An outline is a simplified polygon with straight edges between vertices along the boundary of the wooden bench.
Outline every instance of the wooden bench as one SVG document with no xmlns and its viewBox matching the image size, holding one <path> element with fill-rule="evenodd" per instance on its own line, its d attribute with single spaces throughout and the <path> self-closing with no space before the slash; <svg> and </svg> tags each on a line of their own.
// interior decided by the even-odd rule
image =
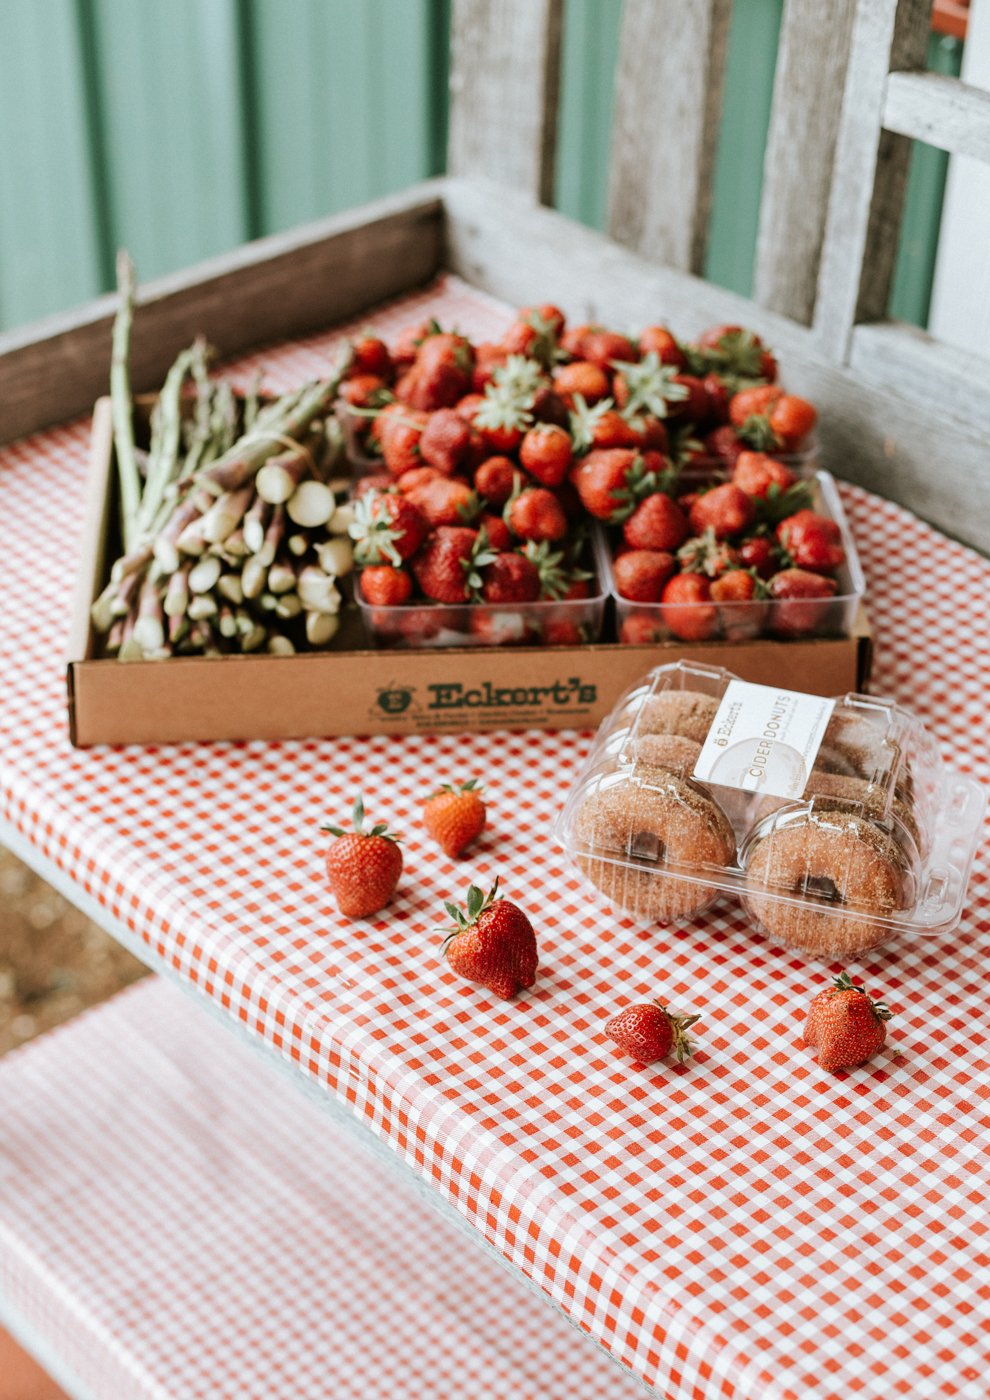
<svg viewBox="0 0 990 1400">
<path fill-rule="evenodd" d="M 406 1400 L 483 1396 L 488 1400 L 584 1400 L 641 1395 L 643 1390 L 455 1225 L 424 1203 L 424 1194 L 398 1166 L 364 1146 L 183 995 L 159 979 L 147 979 L 103 1006 L 4 1059 L 0 1069 L 0 1320 L 73 1396 L 104 1400 L 222 1400 L 321 1400 L 362 1396 Z"/>
</svg>

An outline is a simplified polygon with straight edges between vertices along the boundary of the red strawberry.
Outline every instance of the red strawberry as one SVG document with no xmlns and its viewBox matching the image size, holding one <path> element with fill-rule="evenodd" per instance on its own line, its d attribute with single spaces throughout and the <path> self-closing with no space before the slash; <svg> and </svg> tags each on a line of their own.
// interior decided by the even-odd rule
<svg viewBox="0 0 990 1400">
<path fill-rule="evenodd" d="M 659 625 L 656 613 L 652 612 L 630 613 L 623 622 L 619 630 L 619 639 L 623 644 L 640 645 L 651 645 L 665 639 L 663 628 Z"/>
<path fill-rule="evenodd" d="M 386 343 L 373 335 L 363 335 L 352 343 L 353 361 L 352 375 L 373 375 L 386 379 L 391 376 L 393 369 L 392 359 Z"/>
<path fill-rule="evenodd" d="M 383 460 L 392 476 L 399 477 L 406 471 L 421 465 L 420 442 L 427 420 L 427 415 L 400 405 L 400 413 L 387 416 L 381 413 L 377 421 L 377 434 L 381 445 Z"/>
<path fill-rule="evenodd" d="M 839 568 L 845 560 L 845 551 L 841 541 L 841 533 L 837 524 L 832 520 L 809 509 L 803 509 L 782 521 L 777 528 L 777 539 L 798 568 L 829 574 Z"/>
<path fill-rule="evenodd" d="M 353 408 L 377 408 L 388 402 L 391 396 L 384 379 L 376 374 L 364 373 L 348 377 L 340 387 L 340 397 Z"/>
<path fill-rule="evenodd" d="M 452 408 L 443 408 L 432 412 L 420 438 L 419 449 L 423 461 L 439 470 L 446 475 L 452 475 L 465 459 L 471 442 L 471 429 L 467 422 Z"/>
<path fill-rule="evenodd" d="M 892 1016 L 885 1004 L 873 1002 L 863 988 L 853 983 L 846 971 L 834 978 L 834 986 L 817 994 L 811 1002 L 803 1036 L 805 1045 L 818 1050 L 817 1059 L 821 1069 L 832 1072 L 861 1065 L 873 1056 L 886 1042 L 886 1023 Z"/>
<path fill-rule="evenodd" d="M 598 449 L 619 448 L 639 448 L 641 444 L 641 435 L 637 428 L 618 411 L 605 406 L 606 400 L 598 405 L 593 419 L 589 425 L 591 446 Z"/>
<path fill-rule="evenodd" d="M 521 539 L 536 541 L 560 541 L 566 536 L 568 527 L 566 515 L 557 497 L 550 491 L 544 488 L 526 488 L 509 500 L 505 510 L 505 518 L 511 530 Z"/>
<path fill-rule="evenodd" d="M 358 797 L 353 810 L 354 831 L 349 833 L 338 827 L 329 825 L 321 828 L 336 837 L 327 851 L 326 865 L 329 882 L 341 913 L 348 917 L 365 917 L 385 907 L 392 897 L 403 866 L 402 854 L 396 839 L 388 833 L 386 823 L 375 824 L 369 832 L 363 831 L 364 813 L 363 799 Z"/>
<path fill-rule="evenodd" d="M 639 348 L 627 337 L 619 333 L 598 328 L 590 330 L 582 342 L 582 354 L 584 360 L 607 370 L 617 361 L 626 362 L 633 362 L 639 359 Z"/>
<path fill-rule="evenodd" d="M 499 997 L 509 1000 L 517 991 L 533 986 L 536 976 L 538 957 L 534 930 L 527 916 L 513 903 L 497 897 L 499 882 L 497 877 L 487 897 L 477 885 L 469 887 L 465 914 L 455 903 L 447 902 L 444 907 L 456 925 L 444 941 L 442 949 L 452 970 L 468 981 L 480 983 Z"/>
<path fill-rule="evenodd" d="M 642 549 L 632 549 L 618 557 L 614 562 L 613 570 L 616 588 L 620 596 L 637 602 L 652 603 L 659 602 L 665 585 L 675 571 L 676 563 L 673 555 L 668 552 Z"/>
<path fill-rule="evenodd" d="M 732 396 L 729 407 L 729 422 L 737 428 L 742 428 L 751 417 L 766 417 L 772 407 L 781 396 L 783 392 L 779 385 L 767 384 L 741 390 Z"/>
<path fill-rule="evenodd" d="M 686 1033 L 699 1019 L 700 1015 L 674 1016 L 658 1001 L 630 1006 L 608 1021 L 603 1032 L 622 1050 L 644 1064 L 654 1063 L 664 1058 L 673 1050 L 679 1064 L 694 1053 L 694 1048 Z"/>
<path fill-rule="evenodd" d="M 768 586 L 770 597 L 776 601 L 772 611 L 772 630 L 779 635 L 789 636 L 811 634 L 824 624 L 830 611 L 830 601 L 837 591 L 835 580 L 816 573 L 796 568 L 789 568 L 777 573 L 770 580 Z"/>
<path fill-rule="evenodd" d="M 488 543 L 493 550 L 501 552 L 511 550 L 513 546 L 513 540 L 510 530 L 501 516 L 490 513 L 483 513 L 477 521 L 479 530 L 484 530 Z"/>
<path fill-rule="evenodd" d="M 470 595 L 469 576 L 478 564 L 478 532 L 464 527 L 441 526 L 430 534 L 419 552 L 411 561 L 411 567 L 421 590 L 426 597 L 445 603 L 462 603 L 468 601 Z"/>
<path fill-rule="evenodd" d="M 774 486 L 779 493 L 788 490 L 796 481 L 795 475 L 784 463 L 764 453 L 743 450 L 737 457 L 732 468 L 732 478 L 734 483 L 749 496 L 765 499 Z"/>
<path fill-rule="evenodd" d="M 546 367 L 551 367 L 555 360 L 559 339 L 564 330 L 565 322 L 564 314 L 553 304 L 544 304 L 537 307 L 527 307 L 520 310 L 516 319 L 504 335 L 501 343 L 508 353 L 521 354 L 533 359 Z"/>
<path fill-rule="evenodd" d="M 535 601 L 540 597 L 541 589 L 540 575 L 537 566 L 522 553 L 499 553 L 481 572 L 482 585 L 480 596 L 484 602 L 496 604 L 519 603 Z"/>
<path fill-rule="evenodd" d="M 725 385 L 718 375 L 713 372 L 703 375 L 702 382 L 703 391 L 706 401 L 706 407 L 700 422 L 707 428 L 726 425 L 728 420 L 729 392 Z"/>
<path fill-rule="evenodd" d="M 500 344 L 491 342 L 483 342 L 475 346 L 475 362 L 472 374 L 472 390 L 480 394 L 492 382 L 494 371 L 504 365 L 510 352 L 508 348 Z"/>
<path fill-rule="evenodd" d="M 574 621 L 562 619 L 549 619 L 544 622 L 540 639 L 544 646 L 577 646 L 583 644 L 587 639 L 580 625 Z"/>
<path fill-rule="evenodd" d="M 517 476 L 521 475 L 518 468 L 510 458 L 502 455 L 487 457 L 477 468 L 474 475 L 475 490 L 492 506 L 497 507 L 503 506 L 512 494 Z"/>
<path fill-rule="evenodd" d="M 428 336 L 419 346 L 413 368 L 414 379 L 408 401 L 416 408 L 430 411 L 444 407 L 452 407 L 471 387 L 474 357 L 470 344 L 464 337 L 453 333 L 441 332 Z"/>
<path fill-rule="evenodd" d="M 755 521 L 755 508 L 751 499 L 734 482 L 727 482 L 701 494 L 692 506 L 689 515 L 690 525 L 695 534 L 701 535 L 706 529 L 712 529 L 717 539 L 721 540 L 746 531 Z"/>
<path fill-rule="evenodd" d="M 377 565 L 387 562 L 397 566 L 407 560 L 419 549 L 426 535 L 427 523 L 413 500 L 397 492 L 369 493 L 354 501 L 354 517 L 347 531 L 354 542 L 354 558 L 359 565 Z"/>
<path fill-rule="evenodd" d="M 704 440 L 706 449 L 709 454 L 731 469 L 740 455 L 746 450 L 746 445 L 740 438 L 735 428 L 727 423 L 709 432 Z"/>
<path fill-rule="evenodd" d="M 764 621 L 766 609 L 763 601 L 767 595 L 766 586 L 752 573 L 743 569 L 730 569 L 712 581 L 710 591 L 712 599 L 719 605 L 719 615 L 723 637 L 727 640 L 736 641 L 748 639 L 759 635 Z"/>
<path fill-rule="evenodd" d="M 573 404 L 575 396 L 579 396 L 588 404 L 596 403 L 607 396 L 610 390 L 609 376 L 604 369 L 586 360 L 577 360 L 559 368 L 554 377 L 554 389 L 569 405 Z"/>
<path fill-rule="evenodd" d="M 428 482 L 444 479 L 444 474 L 434 467 L 430 466 L 413 468 L 403 473 L 394 484 L 403 495 L 411 495 Z"/>
<path fill-rule="evenodd" d="M 586 511 L 597 518 L 617 523 L 631 515 L 639 499 L 656 489 L 657 481 L 652 475 L 653 468 L 662 469 L 664 460 L 657 454 L 641 454 L 631 449 L 594 449 L 575 466 L 570 478 Z"/>
<path fill-rule="evenodd" d="M 407 498 L 415 504 L 430 529 L 445 526 L 462 525 L 475 518 L 480 504 L 475 494 L 465 482 L 451 478 L 441 477 L 435 480 L 429 481 L 409 492 Z"/>
<path fill-rule="evenodd" d="M 395 480 L 387 473 L 373 473 L 373 474 L 359 478 L 354 486 L 354 494 L 357 499 L 371 494 L 391 491 L 396 485 Z"/>
<path fill-rule="evenodd" d="M 472 780 L 457 787 L 446 783 L 426 801 L 422 809 L 422 819 L 428 834 L 437 842 L 448 857 L 456 858 L 481 835 L 486 823 L 486 811 L 476 780 Z"/>
<path fill-rule="evenodd" d="M 688 539 L 677 552 L 677 561 L 683 572 L 701 574 L 715 580 L 727 571 L 737 569 L 740 562 L 738 553 L 734 548 L 723 541 L 717 540 L 713 531 L 710 527 L 702 535 Z"/>
<path fill-rule="evenodd" d="M 766 535 L 754 535 L 742 541 L 737 548 L 738 561 L 742 567 L 752 570 L 763 580 L 767 580 L 778 570 L 779 564 L 778 553 L 772 541 Z"/>
<path fill-rule="evenodd" d="M 679 548 L 689 533 L 688 520 L 680 506 L 669 496 L 661 492 L 656 492 L 644 498 L 623 524 L 623 539 L 634 549 L 673 551 Z"/>
<path fill-rule="evenodd" d="M 573 459 L 573 452 L 570 434 L 562 427 L 549 423 L 541 423 L 527 431 L 522 440 L 519 451 L 520 461 L 532 477 L 543 486 L 556 487 L 564 482 Z"/>
<path fill-rule="evenodd" d="M 638 340 L 639 351 L 644 357 L 651 352 L 655 353 L 662 364 L 672 365 L 679 369 L 686 368 L 687 358 L 676 339 L 668 329 L 658 325 L 652 325 L 645 328 L 641 333 Z"/>
<path fill-rule="evenodd" d="M 673 635 L 684 641 L 703 641 L 712 637 L 717 627 L 718 616 L 716 607 L 711 601 L 709 580 L 700 574 L 692 573 L 676 574 L 669 580 L 661 597 L 663 622 Z"/>
<path fill-rule="evenodd" d="M 817 423 L 817 411 L 808 401 L 795 395 L 783 394 L 774 404 L 769 413 L 769 425 L 784 451 L 797 451 Z"/>
<path fill-rule="evenodd" d="M 423 341 L 431 335 L 439 332 L 440 327 L 433 319 L 404 327 L 399 333 L 392 347 L 392 359 L 395 366 L 402 369 L 408 368 L 415 359 L 419 348 Z"/>
<path fill-rule="evenodd" d="M 378 607 L 389 607 L 404 604 L 412 594 L 412 579 L 405 570 L 388 565 L 380 565 L 366 568 L 362 571 L 360 578 L 360 590 L 365 602 Z"/>
<path fill-rule="evenodd" d="M 496 606 L 479 605 L 471 609 L 468 618 L 468 628 L 471 635 L 477 639 L 478 644 L 489 647 L 522 645 L 530 640 L 528 623 L 517 608 L 510 605 L 503 611 Z"/>
</svg>

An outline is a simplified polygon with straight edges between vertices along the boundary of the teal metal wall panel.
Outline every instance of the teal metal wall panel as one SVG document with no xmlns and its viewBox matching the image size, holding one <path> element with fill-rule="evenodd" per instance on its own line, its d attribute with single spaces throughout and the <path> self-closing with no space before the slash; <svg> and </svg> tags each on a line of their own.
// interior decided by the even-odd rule
<svg viewBox="0 0 990 1400">
<path fill-rule="evenodd" d="M 98 293 L 102 285 L 101 226 L 91 165 L 84 56 L 74 0 L 0 0 L 0 305 L 0 324 L 13 325 L 46 315 Z"/>
<path fill-rule="evenodd" d="M 614 73 L 618 54 L 621 5 L 612 0 L 565 0 L 559 133 L 555 199 L 555 206 L 571 217 L 596 228 L 603 228 L 606 220 L 607 178 L 614 98 Z"/>
</svg>

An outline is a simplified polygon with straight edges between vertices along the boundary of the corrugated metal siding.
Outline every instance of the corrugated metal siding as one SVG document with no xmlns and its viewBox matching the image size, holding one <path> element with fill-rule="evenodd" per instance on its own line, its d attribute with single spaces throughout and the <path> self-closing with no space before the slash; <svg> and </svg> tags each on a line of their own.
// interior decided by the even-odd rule
<svg viewBox="0 0 990 1400">
<path fill-rule="evenodd" d="M 443 168 L 450 0 L 0 0 L 0 326 L 14 326 L 84 300 L 111 285 L 114 249 L 126 244 L 145 280 L 243 242 L 396 189 Z M 782 0 L 735 0 L 707 271 L 709 278 L 744 293 L 750 290 L 766 132 Z M 615 59 L 621 6 L 614 0 L 566 0 L 557 203 L 567 213 L 599 228 L 604 222 Z M 891 310 L 922 323 L 927 312 L 945 161 L 927 148 L 916 153 Z M 931 66 L 957 72 L 961 44 L 935 39 Z"/>
</svg>

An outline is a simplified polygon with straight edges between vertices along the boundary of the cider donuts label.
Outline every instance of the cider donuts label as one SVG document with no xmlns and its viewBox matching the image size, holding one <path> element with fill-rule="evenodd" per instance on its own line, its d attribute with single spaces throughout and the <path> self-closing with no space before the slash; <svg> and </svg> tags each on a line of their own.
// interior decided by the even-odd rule
<svg viewBox="0 0 990 1400">
<path fill-rule="evenodd" d="M 698 757 L 693 776 L 701 781 L 784 798 L 801 798 L 807 784 L 836 701 L 785 689 L 732 680 L 728 684 Z"/>
</svg>

